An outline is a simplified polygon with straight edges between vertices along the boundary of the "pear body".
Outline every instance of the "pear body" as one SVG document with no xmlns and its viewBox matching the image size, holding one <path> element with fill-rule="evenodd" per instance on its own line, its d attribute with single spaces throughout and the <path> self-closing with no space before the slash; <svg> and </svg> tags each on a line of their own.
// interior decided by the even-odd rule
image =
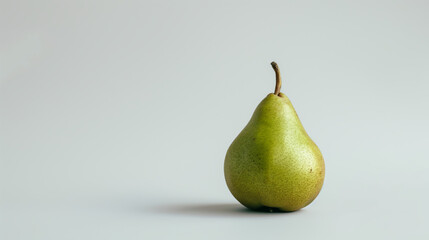
<svg viewBox="0 0 429 240">
<path fill-rule="evenodd" d="M 245 206 L 251 209 L 266 211 L 295 211 L 308 205 L 316 198 L 322 188 L 325 172 L 324 160 L 319 149 L 305 131 L 288 97 L 282 93 L 278 95 L 269 94 L 257 107 L 250 121 L 233 142 L 227 152 L 224 164 L 224 172 L 227 185 L 234 197 Z"/>
</svg>

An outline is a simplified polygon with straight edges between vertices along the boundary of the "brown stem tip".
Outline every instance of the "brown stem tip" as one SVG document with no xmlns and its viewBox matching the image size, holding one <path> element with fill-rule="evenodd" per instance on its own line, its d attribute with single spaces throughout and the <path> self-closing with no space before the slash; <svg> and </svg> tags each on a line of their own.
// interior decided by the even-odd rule
<svg viewBox="0 0 429 240">
<path fill-rule="evenodd" d="M 275 95 L 279 95 L 281 87 L 282 81 L 281 83 L 281 78 L 279 68 L 276 62 L 272 61 L 274 62 L 271 62 L 271 64 L 275 72 L 276 76 L 276 84 L 274 93 Z"/>
</svg>

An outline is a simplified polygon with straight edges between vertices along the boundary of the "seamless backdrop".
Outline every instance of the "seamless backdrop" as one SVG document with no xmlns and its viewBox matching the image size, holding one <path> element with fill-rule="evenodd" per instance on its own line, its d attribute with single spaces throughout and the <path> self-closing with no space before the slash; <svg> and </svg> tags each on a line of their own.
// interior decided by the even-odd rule
<svg viewBox="0 0 429 240">
<path fill-rule="evenodd" d="M 384 239 L 428 239 L 429 166 L 428 141 L 429 104 L 429 3 L 425 1 L 144 1 L 59 1 L 1 0 L 0 9 L 0 239 L 10 240 L 89 239 Z M 284 83 L 282 91 L 290 97 L 307 131 L 322 151 L 326 164 L 325 184 L 318 198 L 304 210 L 288 214 L 263 214 L 245 211 L 228 191 L 223 176 L 223 161 L 228 146 L 245 125 L 259 102 L 274 89 L 275 79 L 270 64 L 274 59 L 280 65 Z"/>
</svg>

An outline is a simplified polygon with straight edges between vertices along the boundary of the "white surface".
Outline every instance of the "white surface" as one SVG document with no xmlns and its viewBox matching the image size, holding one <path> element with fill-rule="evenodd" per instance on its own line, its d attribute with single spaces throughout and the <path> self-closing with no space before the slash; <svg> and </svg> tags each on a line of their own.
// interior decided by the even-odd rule
<svg viewBox="0 0 429 240">
<path fill-rule="evenodd" d="M 0 9 L 0 239 L 10 240 L 51 239 L 261 239 L 268 238 L 305 239 L 428 239 L 428 146 L 429 30 L 429 4 L 425 1 L 246 1 L 178 2 L 140 1 L 1 1 Z M 269 64 L 273 59 L 279 63 L 284 79 L 283 92 L 290 97 L 305 127 L 324 155 L 326 163 L 326 180 L 322 192 L 313 204 L 301 211 L 287 214 L 264 214 L 245 211 L 230 194 L 223 179 L 223 159 L 228 146 L 248 121 L 257 104 L 274 88 L 274 74 Z"/>
</svg>

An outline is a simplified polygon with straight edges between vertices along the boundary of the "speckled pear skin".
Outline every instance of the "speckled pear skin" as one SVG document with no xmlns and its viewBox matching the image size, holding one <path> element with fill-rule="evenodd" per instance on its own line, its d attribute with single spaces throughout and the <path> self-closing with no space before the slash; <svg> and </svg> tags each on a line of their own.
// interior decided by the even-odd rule
<svg viewBox="0 0 429 240">
<path fill-rule="evenodd" d="M 310 204 L 317 196 L 322 188 L 325 172 L 324 160 L 319 149 L 305 131 L 288 97 L 282 93 L 277 95 L 270 93 L 257 107 L 250 121 L 232 143 L 227 152 L 224 164 L 224 172 L 227 185 L 234 197 L 241 203 L 248 208 L 261 211 L 296 211 Z"/>
</svg>

